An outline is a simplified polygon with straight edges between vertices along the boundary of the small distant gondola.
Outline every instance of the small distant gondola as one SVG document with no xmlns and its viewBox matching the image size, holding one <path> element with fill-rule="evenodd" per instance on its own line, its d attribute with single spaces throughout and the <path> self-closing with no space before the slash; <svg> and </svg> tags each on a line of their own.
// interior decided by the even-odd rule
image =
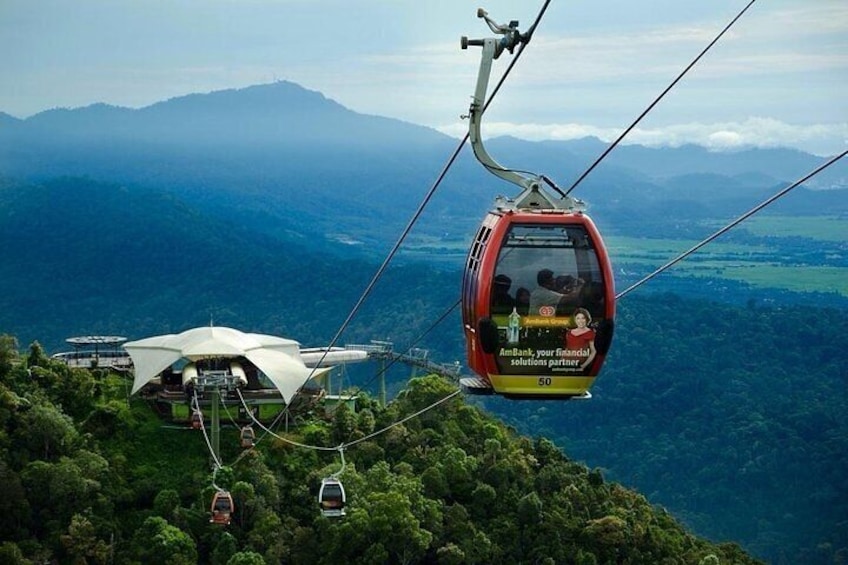
<svg viewBox="0 0 848 565">
<path fill-rule="evenodd" d="M 505 37 L 476 40 L 462 39 L 462 47 L 481 46 L 483 50 L 477 85 L 469 113 L 469 137 L 476 157 L 489 172 L 523 189 L 515 199 L 498 198 L 492 211 L 484 219 L 469 250 L 463 278 L 462 314 L 469 366 L 480 378 L 461 378 L 462 389 L 475 394 L 498 394 L 511 398 L 590 398 L 589 390 L 602 365 L 613 337 L 615 298 L 612 269 L 600 232 L 584 210 L 584 203 L 567 195 L 546 177 L 502 167 L 484 149 L 480 129 L 492 60 L 530 38 L 518 32 L 518 22 L 498 26 L 482 9 L 477 12 L 494 32 Z"/>
<path fill-rule="evenodd" d="M 192 429 L 201 429 L 203 426 L 203 421 L 201 412 L 195 408 L 192 412 L 190 421 L 190 425 Z"/>
<path fill-rule="evenodd" d="M 340 481 L 334 477 L 323 478 L 318 497 L 319 506 L 323 516 L 328 517 L 340 517 L 345 515 L 345 505 L 346 499 L 344 487 Z"/>
<path fill-rule="evenodd" d="M 246 426 L 241 429 L 240 436 L 240 444 L 243 449 L 248 449 L 254 447 L 256 437 L 255 432 L 251 426 Z"/>
<path fill-rule="evenodd" d="M 235 511 L 235 507 L 233 499 L 230 493 L 227 491 L 218 490 L 215 494 L 212 500 L 210 511 L 211 512 L 210 523 L 225 525 L 229 525 L 231 521 L 232 515 Z"/>
</svg>

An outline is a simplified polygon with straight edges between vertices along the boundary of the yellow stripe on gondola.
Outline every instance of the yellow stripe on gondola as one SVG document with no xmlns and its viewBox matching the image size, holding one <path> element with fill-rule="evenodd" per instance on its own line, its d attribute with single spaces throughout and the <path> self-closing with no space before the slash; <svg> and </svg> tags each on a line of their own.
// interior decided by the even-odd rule
<svg viewBox="0 0 848 565">
<path fill-rule="evenodd" d="M 562 376 L 546 375 L 542 376 L 532 375 L 507 375 L 489 374 L 489 378 L 493 388 L 498 394 L 537 396 L 584 396 L 592 385 L 595 377 L 589 376 Z"/>
</svg>

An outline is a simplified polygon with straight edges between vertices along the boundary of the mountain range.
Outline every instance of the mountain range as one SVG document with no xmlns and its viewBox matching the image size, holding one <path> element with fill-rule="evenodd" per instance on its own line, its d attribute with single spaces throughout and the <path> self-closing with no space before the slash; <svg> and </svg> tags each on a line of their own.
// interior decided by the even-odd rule
<svg viewBox="0 0 848 565">
<path fill-rule="evenodd" d="M 357 241 L 383 249 L 395 238 L 435 180 L 458 141 L 432 129 L 391 119 L 354 113 L 326 97 L 286 81 L 240 89 L 188 95 L 135 110 L 98 104 L 76 109 L 53 109 L 20 121 L 5 114 L 0 122 L 0 175 L 34 182 L 59 176 L 76 176 L 168 191 L 213 214 L 245 222 L 278 238 L 295 233 L 324 242 Z M 574 193 L 590 203 L 590 212 L 611 229 L 632 230 L 633 210 L 648 219 L 668 217 L 667 202 L 685 201 L 694 216 L 751 205 L 813 169 L 823 159 L 791 149 L 762 149 L 728 153 L 710 152 L 701 147 L 655 148 L 619 145 Z M 418 228 L 427 234 L 441 234 L 447 230 L 466 238 L 496 194 L 514 195 L 514 188 L 484 173 L 468 151 L 464 151 L 439 188 Z M 487 143 L 490 153 L 505 166 L 544 173 L 563 186 L 579 176 L 607 146 L 597 139 L 531 142 L 503 136 Z M 793 198 L 793 209 L 845 211 L 844 191 L 809 191 Z M 839 164 L 807 184 L 805 189 L 848 188 L 848 171 Z"/>
</svg>

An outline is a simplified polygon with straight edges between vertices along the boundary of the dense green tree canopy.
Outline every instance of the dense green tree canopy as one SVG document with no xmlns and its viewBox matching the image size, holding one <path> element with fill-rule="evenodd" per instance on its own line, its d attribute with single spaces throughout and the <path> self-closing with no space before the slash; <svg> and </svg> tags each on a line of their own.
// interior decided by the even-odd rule
<svg viewBox="0 0 848 565">
<path fill-rule="evenodd" d="M 2 515 L 9 538 L 0 551 L 14 562 L 50 560 L 85 563 L 358 563 L 532 563 L 583 562 L 656 563 L 659 556 L 671 563 L 693 563 L 713 555 L 734 563 L 754 563 L 736 546 L 718 546 L 693 536 L 664 512 L 652 507 L 642 496 L 604 480 L 600 472 L 571 461 L 548 440 L 523 438 L 453 394 L 455 386 L 436 375 L 413 379 L 396 399 L 384 408 L 363 394 L 356 414 L 340 408 L 333 417 L 312 416 L 290 430 L 288 437 L 301 445 L 328 446 L 357 439 L 346 451 L 347 464 L 341 476 L 348 494 L 347 515 L 341 519 L 324 518 L 318 511 L 315 495 L 321 478 L 340 469 L 337 462 L 271 435 L 242 457 L 236 430 L 224 430 L 222 458 L 236 462 L 215 474 L 216 485 L 226 484 L 236 502 L 236 511 L 229 528 L 208 523 L 212 480 L 205 443 L 195 433 L 168 431 L 146 401 L 132 399 L 125 413 L 114 408 L 123 391 L 122 376 L 82 371 L 99 385 L 78 396 L 75 412 L 87 406 L 87 414 L 67 415 L 45 388 L 68 374 L 58 362 L 39 358 L 39 375 L 24 379 L 29 362 L 7 350 L 14 343 L 7 339 L 1 357 L 9 360 L 0 376 L 5 444 L 0 474 L 8 496 L 8 514 Z M 107 414 L 120 420 L 128 433 L 91 434 L 84 429 L 100 430 Z M 37 422 L 43 429 L 28 435 L 21 431 Z M 400 424 L 401 419 L 424 409 L 421 414 Z"/>
</svg>

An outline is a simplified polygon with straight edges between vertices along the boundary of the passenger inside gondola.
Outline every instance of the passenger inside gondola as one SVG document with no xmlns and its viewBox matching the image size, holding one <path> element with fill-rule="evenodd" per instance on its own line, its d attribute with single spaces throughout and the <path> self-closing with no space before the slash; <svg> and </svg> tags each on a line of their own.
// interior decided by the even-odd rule
<svg viewBox="0 0 848 565">
<path fill-rule="evenodd" d="M 537 286 L 531 293 L 529 311 L 530 315 L 552 315 L 563 296 L 563 295 L 555 290 L 556 284 L 553 271 L 549 269 L 543 269 L 537 272 Z M 545 309 L 551 306 L 554 310 L 548 313 Z"/>
<path fill-rule="evenodd" d="M 527 288 L 521 287 L 516 290 L 516 300 L 515 298 L 517 313 L 525 317 L 529 311 L 530 299 L 531 293 Z"/>
<path fill-rule="evenodd" d="M 581 278 L 576 278 L 570 275 L 561 275 L 556 278 L 555 288 L 562 296 L 558 304 L 557 315 L 571 315 L 574 309 L 582 304 L 582 294 L 584 286 L 584 282 Z"/>
<path fill-rule="evenodd" d="M 511 279 L 507 276 L 503 274 L 499 274 L 494 279 L 491 303 L 491 315 L 504 314 L 510 314 L 516 305 L 515 299 L 511 295 L 509 291 L 512 283 Z"/>
</svg>

